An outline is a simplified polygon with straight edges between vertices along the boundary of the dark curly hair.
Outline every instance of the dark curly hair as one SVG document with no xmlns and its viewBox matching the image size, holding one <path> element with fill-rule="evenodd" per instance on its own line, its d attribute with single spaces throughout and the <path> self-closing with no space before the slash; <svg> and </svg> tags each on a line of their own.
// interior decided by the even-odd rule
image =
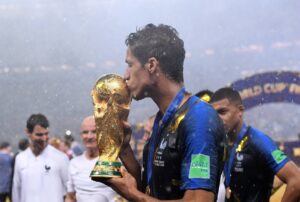
<svg viewBox="0 0 300 202">
<path fill-rule="evenodd" d="M 29 133 L 32 133 L 35 126 L 38 125 L 42 126 L 44 128 L 48 128 L 49 126 L 49 122 L 46 117 L 45 115 L 38 113 L 40 114 L 33 114 L 28 118 L 27 123 L 27 128 Z"/>
<path fill-rule="evenodd" d="M 125 42 L 125 43 L 130 49 L 133 54 L 139 61 L 142 65 L 146 64 L 149 58 L 154 57 L 159 61 L 160 67 L 163 73 L 170 79 L 178 83 L 183 82 L 183 65 L 185 57 L 185 53 L 184 44 L 183 40 L 178 37 L 178 32 L 172 26 L 166 25 L 161 24 L 157 26 L 152 24 L 148 24 L 143 28 L 138 30 L 134 33 L 129 34 Z"/>
</svg>

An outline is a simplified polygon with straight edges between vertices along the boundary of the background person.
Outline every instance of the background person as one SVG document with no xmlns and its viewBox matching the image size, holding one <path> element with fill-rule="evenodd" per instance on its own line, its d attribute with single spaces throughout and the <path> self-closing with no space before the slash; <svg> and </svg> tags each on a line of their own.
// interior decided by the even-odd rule
<svg viewBox="0 0 300 202">
<path fill-rule="evenodd" d="M 83 150 L 81 146 L 75 139 L 70 131 L 66 131 L 66 135 L 65 133 L 63 140 L 67 146 L 70 145 L 69 148 L 70 146 L 70 151 L 67 152 L 72 154 L 71 155 L 72 157 L 79 156 L 83 154 Z"/>
<path fill-rule="evenodd" d="M 136 155 L 138 162 L 142 165 L 143 154 L 143 150 L 146 143 L 149 139 L 151 135 L 154 122 L 155 116 L 156 115 L 151 115 L 153 116 L 148 117 L 145 121 L 143 125 L 143 131 L 142 138 L 138 139 L 137 138 L 136 151 Z M 134 138 L 131 138 L 131 142 L 132 140 Z M 131 146 L 132 148 L 132 143 Z"/>
<path fill-rule="evenodd" d="M 96 130 L 95 120 L 94 116 L 88 116 L 82 121 L 80 129 L 80 136 L 82 140 L 85 150 L 83 154 L 79 156 L 72 159 L 69 166 L 68 189 L 67 196 L 65 202 L 106 202 L 119 201 L 120 199 L 118 195 L 108 186 L 99 182 L 91 181 L 90 174 L 94 167 L 98 159 L 99 155 L 99 151 L 97 143 Z"/>
<path fill-rule="evenodd" d="M 1 142 L 0 145 L 0 202 L 6 202 L 7 199 L 10 199 L 11 195 L 12 176 L 13 164 L 13 159 L 11 155 L 12 148 L 9 142 Z"/>
<path fill-rule="evenodd" d="M 15 162 L 16 157 L 20 152 L 24 151 L 29 147 L 30 143 L 28 138 L 23 138 L 19 140 L 18 147 L 18 151 L 14 154 L 13 159 L 12 166 L 13 170 L 11 178 L 11 181 L 13 181 L 14 172 Z M 11 194 L 12 192 L 12 185 L 11 187 Z"/>
<path fill-rule="evenodd" d="M 207 89 L 203 90 L 202 90 L 196 93 L 195 96 L 196 96 L 205 101 L 209 103 L 213 94 L 213 92 Z"/>
<path fill-rule="evenodd" d="M 31 142 L 29 147 L 24 151 L 18 154 L 16 158 L 13 181 L 13 194 L 12 196 L 13 202 L 63 202 L 66 191 L 66 187 L 68 163 L 69 161 L 66 155 L 61 152 L 50 145 L 48 145 L 49 123 L 46 117 L 42 114 L 33 114 L 27 119 L 26 131 Z"/>
<path fill-rule="evenodd" d="M 231 88 L 221 88 L 214 93 L 210 102 L 223 120 L 228 139 L 228 157 L 224 168 L 226 192 L 226 201 L 269 201 L 271 193 L 274 175 L 277 175 L 281 180 L 287 184 L 287 188 L 281 201 L 300 201 L 300 171 L 294 163 L 287 158 L 287 157 L 267 135 L 255 128 L 247 125 L 243 120 L 244 107 L 239 93 Z"/>
</svg>

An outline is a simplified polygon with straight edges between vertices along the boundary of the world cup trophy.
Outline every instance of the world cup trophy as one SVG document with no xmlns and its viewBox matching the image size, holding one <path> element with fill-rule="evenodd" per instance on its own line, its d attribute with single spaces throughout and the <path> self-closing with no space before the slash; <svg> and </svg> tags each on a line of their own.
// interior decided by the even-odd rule
<svg viewBox="0 0 300 202">
<path fill-rule="evenodd" d="M 94 109 L 94 115 L 96 122 L 96 127 L 97 141 L 99 152 L 99 157 L 90 175 L 91 179 L 96 181 L 100 178 L 121 177 L 120 171 L 121 163 L 118 158 L 125 136 L 122 122 L 127 120 L 131 101 L 131 97 L 125 81 L 121 76 L 113 74 L 108 74 L 99 78 L 93 88 L 91 93 Z"/>
</svg>

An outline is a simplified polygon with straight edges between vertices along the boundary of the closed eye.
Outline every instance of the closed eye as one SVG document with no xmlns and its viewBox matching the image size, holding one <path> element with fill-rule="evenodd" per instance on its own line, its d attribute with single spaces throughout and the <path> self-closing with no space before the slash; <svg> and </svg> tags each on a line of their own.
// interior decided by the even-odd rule
<svg viewBox="0 0 300 202">
<path fill-rule="evenodd" d="M 223 115 L 227 113 L 229 111 L 226 109 L 221 109 L 217 110 L 217 112 L 218 114 Z"/>
</svg>

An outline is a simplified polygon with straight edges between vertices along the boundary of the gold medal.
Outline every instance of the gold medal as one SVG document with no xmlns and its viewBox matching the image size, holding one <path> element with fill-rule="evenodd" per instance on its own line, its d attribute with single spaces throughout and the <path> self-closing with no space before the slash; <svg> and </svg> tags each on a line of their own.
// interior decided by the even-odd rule
<svg viewBox="0 0 300 202">
<path fill-rule="evenodd" d="M 150 186 L 148 184 L 145 191 L 145 194 L 150 195 L 151 189 L 150 191 Z"/>
<path fill-rule="evenodd" d="M 230 199 L 231 195 L 231 191 L 232 192 L 229 186 L 228 188 L 227 186 L 226 191 L 226 199 Z"/>
</svg>

